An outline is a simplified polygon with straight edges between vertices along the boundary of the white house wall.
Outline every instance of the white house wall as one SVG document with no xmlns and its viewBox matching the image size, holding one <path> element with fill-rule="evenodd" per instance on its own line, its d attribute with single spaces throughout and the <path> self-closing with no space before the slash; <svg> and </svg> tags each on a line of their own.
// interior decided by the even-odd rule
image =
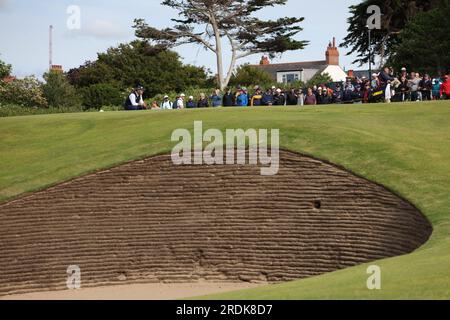
<svg viewBox="0 0 450 320">
<path fill-rule="evenodd" d="M 333 80 L 333 82 L 341 82 L 346 81 L 347 75 L 344 71 L 340 66 L 333 65 L 329 65 L 322 73 L 322 74 L 327 73 L 330 75 Z"/>
</svg>

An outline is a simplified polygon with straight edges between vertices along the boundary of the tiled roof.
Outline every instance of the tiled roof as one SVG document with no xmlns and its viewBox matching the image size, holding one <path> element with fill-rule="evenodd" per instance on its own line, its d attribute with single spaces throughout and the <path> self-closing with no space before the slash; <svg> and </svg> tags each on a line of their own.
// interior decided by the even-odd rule
<svg viewBox="0 0 450 320">
<path fill-rule="evenodd" d="M 325 70 L 327 64 L 325 60 L 321 61 L 298 62 L 288 63 L 284 63 L 264 65 L 254 65 L 254 67 L 257 67 L 263 70 L 276 77 L 278 72 L 293 71 L 300 71 L 305 69 L 309 69 L 321 71 Z"/>
</svg>

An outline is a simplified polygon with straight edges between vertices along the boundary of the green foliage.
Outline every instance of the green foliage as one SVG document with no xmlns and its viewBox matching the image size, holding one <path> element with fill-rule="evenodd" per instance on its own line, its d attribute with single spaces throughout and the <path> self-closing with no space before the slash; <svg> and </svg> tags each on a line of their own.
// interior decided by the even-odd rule
<svg viewBox="0 0 450 320">
<path fill-rule="evenodd" d="M 324 84 L 328 84 L 334 81 L 328 73 L 324 73 L 322 74 L 318 72 L 317 74 L 306 83 L 306 87 L 311 88 L 314 86 L 319 86 Z"/>
<path fill-rule="evenodd" d="M 42 89 L 44 96 L 47 100 L 50 107 L 60 107 L 64 108 L 69 107 L 74 107 L 76 108 L 81 106 L 81 98 L 75 89 L 68 81 L 65 75 L 61 73 L 54 72 L 44 73 L 44 78 L 46 83 L 42 85 Z"/>
<path fill-rule="evenodd" d="M 262 20 L 258 14 L 261 10 L 278 6 L 284 6 L 288 0 L 193 0 L 189 1 L 181 0 L 164 0 L 161 5 L 176 9 L 177 18 L 171 19 L 174 23 L 173 27 L 159 29 L 150 25 L 143 19 L 135 19 L 136 36 L 153 44 L 156 50 L 164 50 L 190 43 L 195 44 L 215 54 L 217 65 L 217 82 L 223 91 L 228 85 L 229 75 L 233 71 L 238 60 L 254 54 L 266 53 L 271 57 L 289 51 L 302 49 L 310 42 L 302 40 L 298 40 L 294 37 L 303 30 L 300 24 L 304 21 L 304 17 L 281 17 L 271 20 Z M 221 43 L 226 40 L 230 47 L 228 54 L 232 59 L 227 71 L 224 70 L 223 57 L 226 54 Z"/>
<path fill-rule="evenodd" d="M 274 81 L 270 75 L 266 72 L 260 69 L 254 67 L 248 64 L 246 64 L 238 67 L 231 79 L 229 85 L 234 87 L 238 85 L 246 86 L 248 87 L 254 85 L 259 85 L 263 87 L 271 86 Z"/>
<path fill-rule="evenodd" d="M 146 42 L 140 41 L 134 41 L 128 44 L 122 44 L 117 47 L 108 49 L 106 53 L 100 53 L 96 62 L 88 62 L 79 68 L 70 70 L 68 74 L 69 79 L 72 84 L 78 87 L 86 87 L 96 84 L 109 84 L 118 88 L 129 91 L 137 85 L 143 85 L 146 90 L 145 95 L 146 97 L 169 91 L 182 91 L 189 87 L 202 87 L 207 86 L 210 82 L 205 69 L 190 65 L 183 65 L 178 54 L 174 52 L 165 50 L 161 51 L 157 50 Z"/>
<path fill-rule="evenodd" d="M 394 54 L 391 61 L 398 69 L 405 66 L 410 70 L 436 75 L 440 75 L 449 72 L 450 64 L 450 41 L 448 25 L 445 25 L 445 21 L 450 17 L 450 5 L 448 0 L 444 0 L 437 9 L 426 12 L 420 13 L 406 25 L 405 29 L 400 33 L 399 42 L 394 48 Z"/>
<path fill-rule="evenodd" d="M 0 104 L 0 117 L 24 116 L 29 115 L 35 115 L 67 113 L 75 113 L 83 111 L 81 107 L 60 107 L 54 108 L 52 107 L 46 108 L 27 107 L 11 104 Z"/>
<path fill-rule="evenodd" d="M 0 104 L 13 104 L 22 106 L 27 107 L 31 107 L 44 108 L 48 107 L 48 103 L 44 96 L 42 91 L 41 84 L 34 76 L 30 76 L 23 79 L 17 79 L 9 83 L 4 83 L 0 82 Z"/>
<path fill-rule="evenodd" d="M 346 48 L 350 48 L 348 55 L 356 53 L 358 58 L 353 62 L 363 64 L 368 63 L 368 51 L 369 47 L 367 23 L 370 14 L 367 14 L 367 8 L 372 5 L 380 6 L 382 14 L 381 30 L 372 30 L 371 35 L 371 48 L 374 53 L 388 58 L 392 53 L 392 49 L 398 42 L 399 33 L 403 30 L 406 25 L 417 13 L 431 10 L 437 7 L 441 0 L 364 0 L 357 4 L 349 7 L 351 16 L 348 20 L 348 25 L 347 36 L 345 37 L 344 42 L 341 46 Z M 446 22 L 441 21 L 443 28 Z"/>
<path fill-rule="evenodd" d="M 10 76 L 12 70 L 12 66 L 9 64 L 7 64 L 1 60 L 0 61 L 0 80 L 4 79 L 5 77 Z"/>
<path fill-rule="evenodd" d="M 81 89 L 82 94 L 83 98 L 83 106 L 87 109 L 99 109 L 105 106 L 113 106 L 124 105 L 125 97 L 118 88 L 113 85 L 105 83 L 101 83 L 99 84 L 95 84 Z"/>
</svg>

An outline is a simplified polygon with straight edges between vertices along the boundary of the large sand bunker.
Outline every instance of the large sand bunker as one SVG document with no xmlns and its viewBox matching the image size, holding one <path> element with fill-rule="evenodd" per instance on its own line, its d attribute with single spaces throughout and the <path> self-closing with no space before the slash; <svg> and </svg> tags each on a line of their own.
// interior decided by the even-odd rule
<svg viewBox="0 0 450 320">
<path fill-rule="evenodd" d="M 383 258 L 410 253 L 426 242 L 431 233 L 431 225 L 415 207 L 378 185 L 367 181 L 333 165 L 283 150 L 280 155 L 280 170 L 277 176 L 261 176 L 258 166 L 174 166 L 169 156 L 159 156 L 129 163 L 119 167 L 83 177 L 19 199 L 0 205 L 0 295 L 45 290 L 66 289 L 67 266 L 77 264 L 81 269 L 82 286 L 87 287 L 125 283 L 180 282 L 212 281 L 221 282 L 279 282 L 312 276 Z"/>
</svg>

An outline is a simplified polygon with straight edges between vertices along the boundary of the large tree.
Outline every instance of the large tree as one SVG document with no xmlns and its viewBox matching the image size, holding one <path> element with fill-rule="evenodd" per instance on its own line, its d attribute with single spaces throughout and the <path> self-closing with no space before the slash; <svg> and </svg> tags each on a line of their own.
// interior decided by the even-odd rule
<svg viewBox="0 0 450 320">
<path fill-rule="evenodd" d="M 399 43 L 393 49 L 393 53 L 390 63 L 398 67 L 406 66 L 410 70 L 414 70 L 423 73 L 428 73 L 434 75 L 439 75 L 444 74 L 450 71 L 450 45 L 449 28 L 446 24 L 450 16 L 450 0 L 444 0 L 439 7 L 430 11 L 417 14 L 415 18 L 411 20 L 401 32 L 399 36 Z"/>
<path fill-rule="evenodd" d="M 216 55 L 217 65 L 217 77 L 220 88 L 224 89 L 228 84 L 233 74 L 234 69 L 238 60 L 254 54 L 267 53 L 272 57 L 287 51 L 302 49 L 307 45 L 308 41 L 300 41 L 293 39 L 302 29 L 299 25 L 305 18 L 285 17 L 274 20 L 261 20 L 254 15 L 262 9 L 279 5 L 285 5 L 288 0 L 163 0 L 162 5 L 177 9 L 179 19 L 172 19 L 176 24 L 172 27 L 166 28 L 161 30 L 150 26 L 142 19 L 135 19 L 136 36 L 149 41 L 162 50 L 185 44 L 197 44 L 211 51 Z M 231 62 L 226 73 L 224 69 L 223 50 L 224 40 L 229 42 L 231 49 Z"/>
<path fill-rule="evenodd" d="M 436 8 L 442 0 L 365 0 L 356 5 L 350 6 L 350 11 L 351 15 L 348 21 L 348 33 L 340 47 L 350 48 L 348 55 L 356 53 L 358 58 L 353 63 L 365 64 L 369 62 L 368 52 L 369 48 L 368 31 L 366 27 L 369 16 L 367 12 L 368 7 L 372 5 L 376 5 L 380 7 L 382 15 L 381 20 L 381 29 L 372 30 L 371 35 L 371 51 L 383 61 L 391 56 L 393 47 L 398 43 L 399 35 L 409 21 L 415 17 L 419 12 L 425 12 Z"/>
<path fill-rule="evenodd" d="M 122 90 L 131 88 L 139 84 L 146 88 L 146 96 L 153 96 L 157 94 L 174 91 L 180 92 L 191 87 L 204 87 L 209 85 L 208 78 L 208 71 L 203 68 L 187 65 L 183 65 L 178 54 L 169 50 L 162 51 L 158 50 L 147 42 L 137 40 L 127 44 L 122 44 L 116 47 L 109 48 L 105 53 L 99 53 L 97 61 L 91 62 L 87 62 L 78 68 L 69 71 L 68 76 L 70 83 L 80 88 L 98 84 L 109 84 Z"/>
</svg>

